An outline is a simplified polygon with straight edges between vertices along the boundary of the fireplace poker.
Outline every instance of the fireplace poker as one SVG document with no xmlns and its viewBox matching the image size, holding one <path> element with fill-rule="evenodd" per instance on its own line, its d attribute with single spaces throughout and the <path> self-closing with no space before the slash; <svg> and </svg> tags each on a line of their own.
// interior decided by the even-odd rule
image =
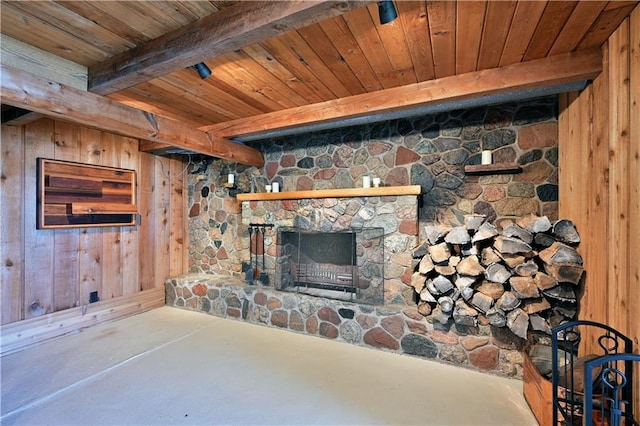
<svg viewBox="0 0 640 426">
<path fill-rule="evenodd" d="M 250 255 L 250 259 L 249 264 L 250 264 L 247 270 L 246 271 L 246 281 L 250 283 L 253 281 L 254 270 L 253 267 L 252 246 L 252 240 L 253 228 L 251 225 L 249 228 L 250 245 L 249 243 Z"/>
<path fill-rule="evenodd" d="M 259 256 L 258 249 L 259 245 L 258 240 L 260 233 L 260 229 L 259 225 L 254 225 L 255 239 L 254 255 L 255 257 L 254 272 L 253 279 L 255 280 L 259 279 L 260 275 L 259 264 Z"/>
<path fill-rule="evenodd" d="M 262 270 L 260 276 L 260 280 L 262 284 L 267 285 L 268 285 L 269 281 L 269 277 L 267 273 L 264 271 L 266 271 L 265 262 L 265 241 L 266 227 L 262 225 Z"/>
</svg>

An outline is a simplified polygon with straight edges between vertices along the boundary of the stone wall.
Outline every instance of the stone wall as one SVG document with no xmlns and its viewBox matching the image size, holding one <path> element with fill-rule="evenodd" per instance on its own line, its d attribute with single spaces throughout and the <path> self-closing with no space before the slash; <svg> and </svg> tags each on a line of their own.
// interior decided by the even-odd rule
<svg viewBox="0 0 640 426">
<path fill-rule="evenodd" d="M 522 356 L 519 345 L 500 329 L 485 325 L 473 328 L 464 327 L 447 330 L 437 329 L 413 307 L 357 305 L 353 303 L 319 298 L 300 294 L 280 292 L 268 287 L 247 285 L 237 278 L 202 274 L 192 274 L 168 280 L 166 284 L 166 301 L 168 305 L 265 326 L 271 326 L 346 343 L 443 362 L 494 374 L 518 378 L 522 377 Z"/>
<path fill-rule="evenodd" d="M 241 207 L 223 186 L 228 173 L 234 173 L 240 192 L 263 191 L 265 184 L 275 181 L 279 182 L 284 191 L 360 186 L 364 175 L 381 178 L 383 185 L 421 184 L 423 192 L 419 214 L 419 230 L 429 223 L 442 222 L 454 225 L 463 223 L 465 214 L 476 213 L 486 215 L 489 221 L 503 218 L 524 216 L 531 213 L 557 219 L 557 104 L 555 96 L 538 100 L 448 112 L 440 114 L 266 140 L 257 147 L 267 154 L 265 168 L 247 167 L 207 158 L 194 157 L 189 168 L 189 271 L 242 276 L 242 261 L 247 261 L 248 234 L 240 219 Z M 479 164 L 481 150 L 492 150 L 494 162 L 516 162 L 522 166 L 523 173 L 480 176 L 464 175 L 464 164 Z"/>
</svg>

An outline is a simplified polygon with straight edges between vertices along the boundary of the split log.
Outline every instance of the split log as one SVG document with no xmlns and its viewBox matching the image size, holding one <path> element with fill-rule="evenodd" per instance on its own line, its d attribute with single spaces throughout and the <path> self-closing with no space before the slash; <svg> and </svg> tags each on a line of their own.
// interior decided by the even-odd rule
<svg viewBox="0 0 640 426">
<path fill-rule="evenodd" d="M 462 300 L 458 300 L 455 304 L 453 315 L 454 322 L 461 325 L 468 326 L 477 326 L 477 317 L 479 312 L 475 309 Z"/>
<path fill-rule="evenodd" d="M 480 263 L 478 257 L 474 255 L 464 258 L 456 267 L 457 272 L 462 275 L 472 276 L 476 277 L 479 276 L 485 272 L 485 270 Z"/>
<path fill-rule="evenodd" d="M 437 302 L 441 309 L 444 313 L 451 313 L 454 307 L 454 302 L 452 298 L 448 296 L 444 296 L 439 298 Z"/>
<path fill-rule="evenodd" d="M 451 227 L 445 224 L 436 224 L 434 225 L 429 225 L 425 226 L 425 233 L 430 244 L 435 245 L 441 242 L 445 235 L 450 231 Z"/>
<path fill-rule="evenodd" d="M 542 233 L 540 233 L 535 235 L 534 239 L 534 243 L 537 247 L 544 248 L 549 247 L 554 243 L 557 241 L 550 235 Z"/>
<path fill-rule="evenodd" d="M 502 296 L 505 291 L 504 287 L 502 284 L 491 282 L 486 280 L 481 283 L 481 285 L 476 288 L 476 292 L 477 291 L 490 297 L 494 300 L 498 300 Z"/>
<path fill-rule="evenodd" d="M 425 254 L 420 261 L 418 268 L 418 272 L 422 274 L 426 275 L 434 269 L 434 264 L 431 258 L 428 254 Z"/>
<path fill-rule="evenodd" d="M 447 278 L 444 276 L 440 275 L 437 277 L 432 281 L 433 285 L 438 293 L 439 294 L 444 294 L 448 292 L 454 288 L 454 286 L 452 282 Z"/>
<path fill-rule="evenodd" d="M 453 244 L 462 245 L 470 242 L 471 238 L 468 231 L 466 227 L 462 226 L 458 226 L 460 227 L 455 227 L 450 230 L 447 234 L 444 239 L 446 243 Z"/>
<path fill-rule="evenodd" d="M 542 233 L 547 231 L 551 229 L 552 225 L 547 217 L 545 216 L 540 217 L 532 214 L 516 219 L 516 224 L 532 233 Z"/>
<path fill-rule="evenodd" d="M 414 288 L 417 293 L 419 293 L 424 289 L 426 282 L 426 276 L 425 276 L 418 272 L 414 272 L 412 275 L 410 285 Z"/>
<path fill-rule="evenodd" d="M 518 254 L 512 254 L 500 253 L 499 256 L 507 265 L 508 266 L 512 269 L 525 262 L 527 258 L 525 256 Z"/>
<path fill-rule="evenodd" d="M 538 272 L 534 277 L 534 281 L 536 285 L 541 291 L 549 289 L 554 287 L 558 285 L 558 281 L 554 278 L 542 272 Z"/>
<path fill-rule="evenodd" d="M 583 260 L 581 256 L 575 248 L 559 242 L 555 242 L 549 247 L 539 252 L 538 256 L 545 264 L 550 265 L 558 263 L 571 263 L 579 265 L 583 265 Z"/>
<path fill-rule="evenodd" d="M 580 282 L 584 270 L 581 266 L 574 264 L 562 264 L 559 263 L 551 265 L 545 265 L 544 269 L 546 273 L 560 282 L 567 282 L 576 285 Z"/>
<path fill-rule="evenodd" d="M 581 240 L 576 228 L 572 221 L 564 219 L 555 222 L 552 229 L 552 234 L 556 239 L 560 241 L 568 244 L 575 245 L 579 244 Z"/>
<path fill-rule="evenodd" d="M 554 299 L 564 302 L 574 303 L 577 301 L 573 285 L 565 283 L 562 283 L 557 286 L 543 291 L 543 294 L 548 297 Z"/>
<path fill-rule="evenodd" d="M 549 301 L 543 297 L 533 299 L 528 299 L 523 301 L 522 309 L 529 315 L 545 311 L 551 309 L 551 305 Z"/>
<path fill-rule="evenodd" d="M 562 304 L 554 306 L 553 311 L 558 313 L 568 319 L 573 319 L 577 313 L 577 306 L 574 304 Z"/>
<path fill-rule="evenodd" d="M 461 291 L 466 288 L 471 286 L 472 285 L 476 282 L 477 278 L 474 277 L 460 276 L 455 280 L 455 285 L 457 289 Z"/>
<path fill-rule="evenodd" d="M 505 283 L 509 279 L 511 275 L 507 269 L 503 265 L 498 263 L 495 263 L 488 266 L 485 271 L 485 277 L 490 281 L 498 283 Z"/>
<path fill-rule="evenodd" d="M 489 247 L 487 247 L 482 250 L 481 259 L 481 263 L 486 266 L 487 266 L 493 263 L 497 263 L 501 261 L 501 257 L 495 252 L 493 248 Z"/>
<path fill-rule="evenodd" d="M 443 276 L 452 276 L 456 273 L 456 269 L 452 266 L 449 264 L 445 264 L 447 265 L 435 265 L 434 270 L 439 274 Z"/>
<path fill-rule="evenodd" d="M 486 317 L 491 325 L 497 327 L 504 327 L 507 323 L 506 316 L 504 312 L 496 307 L 492 307 L 486 314 Z"/>
<path fill-rule="evenodd" d="M 436 303 L 437 301 L 428 288 L 424 288 L 420 293 L 420 297 L 421 301 L 426 302 L 432 303 Z"/>
<path fill-rule="evenodd" d="M 519 239 L 528 244 L 531 244 L 533 241 L 533 234 L 527 230 L 515 224 L 511 224 L 503 229 L 502 234 L 506 237 L 515 237 Z"/>
<path fill-rule="evenodd" d="M 475 292 L 471 299 L 471 303 L 475 308 L 484 313 L 486 313 L 490 309 L 494 302 L 493 298 L 478 292 Z"/>
<path fill-rule="evenodd" d="M 424 316 L 429 316 L 432 312 L 432 308 L 430 304 L 425 302 L 422 302 L 418 304 L 417 309 L 420 314 Z"/>
<path fill-rule="evenodd" d="M 453 267 L 457 267 L 457 266 L 461 261 L 462 260 L 460 256 L 452 256 L 449 260 L 449 265 Z"/>
<path fill-rule="evenodd" d="M 469 301 L 475 293 L 473 289 L 470 287 L 466 287 L 460 291 L 461 295 L 465 301 Z"/>
<path fill-rule="evenodd" d="M 532 329 L 536 331 L 540 331 L 550 335 L 552 334 L 552 330 L 546 319 L 545 319 L 538 315 L 529 315 L 529 321 Z"/>
<path fill-rule="evenodd" d="M 508 254 L 528 253 L 528 252 L 532 251 L 532 247 L 528 244 L 516 238 L 507 237 L 499 236 L 495 238 L 493 246 L 498 252 Z"/>
<path fill-rule="evenodd" d="M 531 277 L 537 274 L 539 270 L 538 266 L 535 262 L 531 261 L 527 261 L 527 262 L 519 264 L 514 267 L 514 271 L 517 275 L 525 277 Z"/>
<path fill-rule="evenodd" d="M 474 243 L 483 241 L 491 239 L 495 237 L 499 234 L 495 226 L 488 222 L 484 222 L 480 227 L 473 237 L 471 241 Z"/>
<path fill-rule="evenodd" d="M 434 263 L 441 263 L 447 261 L 451 256 L 451 252 L 448 244 L 443 242 L 439 244 L 430 246 L 428 249 L 428 251 Z"/>
<path fill-rule="evenodd" d="M 539 290 L 535 283 L 534 279 L 530 277 L 524 277 L 514 276 L 509 279 L 512 291 L 517 297 L 521 299 L 536 298 L 540 296 Z"/>
<path fill-rule="evenodd" d="M 440 306 L 436 305 L 432 312 L 432 318 L 435 323 L 439 323 L 444 325 L 448 323 L 451 318 L 451 313 L 447 313 L 443 312 Z"/>
<path fill-rule="evenodd" d="M 526 340 L 527 336 L 527 332 L 529 324 L 529 318 L 528 314 L 521 309 L 517 308 L 507 314 L 507 327 L 516 335 Z"/>
<path fill-rule="evenodd" d="M 484 215 L 466 215 L 464 219 L 466 229 L 470 231 L 477 232 L 479 228 L 486 220 L 486 216 Z"/>
<path fill-rule="evenodd" d="M 521 305 L 521 301 L 513 292 L 509 291 L 505 291 L 500 298 L 496 301 L 496 307 L 504 311 L 511 311 Z"/>
</svg>

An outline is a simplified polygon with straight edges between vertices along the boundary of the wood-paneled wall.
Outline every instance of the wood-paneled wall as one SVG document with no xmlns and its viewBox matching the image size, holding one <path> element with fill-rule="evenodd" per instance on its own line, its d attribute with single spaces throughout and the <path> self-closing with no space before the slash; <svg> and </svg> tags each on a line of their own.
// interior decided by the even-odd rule
<svg viewBox="0 0 640 426">
<path fill-rule="evenodd" d="M 635 352 L 640 354 L 640 6 L 633 11 L 603 47 L 603 72 L 582 92 L 563 95 L 560 100 L 559 133 L 559 201 L 559 214 L 575 222 L 582 238 L 580 251 L 584 258 L 586 276 L 579 317 L 607 324 L 633 338 Z M 640 410 L 640 386 L 636 375 L 635 407 Z"/>
<path fill-rule="evenodd" d="M 98 291 L 101 302 L 118 298 L 124 301 L 146 290 L 155 289 L 156 299 L 162 296 L 165 279 L 185 272 L 187 267 L 187 249 L 182 247 L 186 236 L 186 194 L 183 177 L 184 165 L 180 159 L 155 156 L 138 151 L 138 140 L 54 120 L 44 118 L 22 126 L 2 126 L 0 146 L 2 154 L 0 195 L 1 279 L 1 324 L 8 324 L 87 305 L 90 291 Z M 141 220 L 137 226 L 40 230 L 36 229 L 36 157 L 42 157 L 132 169 L 137 173 L 137 202 Z"/>
</svg>

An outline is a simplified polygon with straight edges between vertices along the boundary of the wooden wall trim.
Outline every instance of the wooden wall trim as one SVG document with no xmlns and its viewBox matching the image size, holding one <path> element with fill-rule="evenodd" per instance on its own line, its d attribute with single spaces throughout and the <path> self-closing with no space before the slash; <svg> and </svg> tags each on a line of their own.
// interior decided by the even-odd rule
<svg viewBox="0 0 640 426">
<path fill-rule="evenodd" d="M 134 295 L 123 296 L 99 302 L 9 324 L 4 325 L 0 327 L 0 332 L 2 343 L 0 355 L 4 355 L 22 350 L 28 347 L 68 334 L 77 332 L 83 328 L 89 327 L 138 314 L 165 305 L 165 291 L 163 286 L 157 288 L 146 290 Z"/>
</svg>

